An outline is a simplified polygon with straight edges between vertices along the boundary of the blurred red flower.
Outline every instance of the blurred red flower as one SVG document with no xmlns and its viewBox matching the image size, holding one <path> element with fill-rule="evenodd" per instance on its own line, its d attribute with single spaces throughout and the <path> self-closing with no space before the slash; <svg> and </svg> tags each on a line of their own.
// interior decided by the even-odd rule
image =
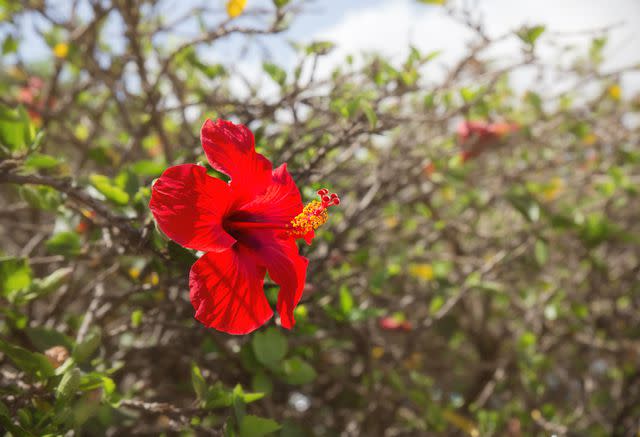
<svg viewBox="0 0 640 437">
<path fill-rule="evenodd" d="M 405 331 L 407 332 L 413 330 L 413 325 L 408 321 L 401 319 L 397 317 L 384 317 L 379 320 L 379 324 L 381 328 L 385 330 L 400 331 Z"/>
<path fill-rule="evenodd" d="M 501 122 L 489 123 L 482 121 L 472 121 L 464 120 L 458 127 L 457 133 L 458 137 L 458 141 L 463 150 L 460 155 L 463 162 L 477 157 L 492 146 L 496 145 L 506 136 L 511 133 L 518 131 L 521 127 L 516 123 L 511 123 Z"/>
<path fill-rule="evenodd" d="M 258 328 L 272 317 L 273 312 L 263 292 L 264 278 L 267 271 L 274 282 L 280 285 L 277 306 L 282 326 L 289 329 L 295 324 L 293 310 L 301 298 L 305 282 L 308 260 L 297 252 L 296 238 L 303 238 L 310 243 L 317 228 L 327 221 L 327 207 L 339 204 L 338 196 L 324 189 L 319 191 L 320 201 L 316 200 L 303 207 L 299 191 L 284 163 L 274 170 L 269 160 L 255 151 L 254 135 L 246 126 L 222 120 L 214 122 L 207 120 L 201 130 L 202 145 L 210 165 L 231 178 L 229 183 L 208 175 L 204 167 L 192 164 L 184 164 L 168 168 L 153 185 L 150 208 L 160 229 L 169 237 L 182 246 L 206 253 L 192 266 L 190 274 L 190 297 L 195 310 L 195 318 L 205 325 L 232 334 L 246 334 Z"/>
<path fill-rule="evenodd" d="M 29 78 L 26 84 L 20 88 L 17 98 L 19 103 L 23 104 L 27 107 L 27 111 L 32 121 L 36 123 L 40 123 L 42 119 L 41 113 L 45 108 L 45 102 L 42 93 L 44 86 L 44 82 L 40 77 L 34 76 Z M 55 99 L 51 99 L 50 108 L 56 104 Z"/>
</svg>

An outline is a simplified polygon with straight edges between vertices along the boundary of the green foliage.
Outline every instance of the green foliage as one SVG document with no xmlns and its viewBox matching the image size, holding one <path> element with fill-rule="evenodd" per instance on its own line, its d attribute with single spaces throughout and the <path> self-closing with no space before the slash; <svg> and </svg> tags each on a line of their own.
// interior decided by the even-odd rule
<svg viewBox="0 0 640 437">
<path fill-rule="evenodd" d="M 46 243 L 47 250 L 51 253 L 69 256 L 75 256 L 80 254 L 82 244 L 79 235 L 73 232 L 68 231 L 66 232 L 61 232 L 53 235 Z"/>
<path fill-rule="evenodd" d="M 418 0 L 470 27 L 469 51 L 452 65 L 449 52 L 422 52 L 420 45 L 397 48 L 404 57 L 358 52 L 338 60 L 339 47 L 331 41 L 290 41 L 294 50 L 281 65 L 260 58 L 254 73 L 236 59 L 261 55 L 268 39 L 289 40 L 286 28 L 305 3 L 275 0 L 264 8 L 248 8 L 236 20 L 216 19 L 216 6 L 201 0 L 173 18 L 170 2 L 95 2 L 88 15 L 81 0 L 75 19 L 59 13 L 51 2 L 0 2 L 3 60 L 0 117 L 0 428 L 15 436 L 118 435 L 332 436 L 337 435 L 630 435 L 636 433 L 640 391 L 635 350 L 639 341 L 640 156 L 636 124 L 640 101 L 627 77 L 639 68 L 609 66 L 608 31 L 564 36 L 541 23 L 505 36 L 520 43 L 505 55 L 502 40 L 485 33 L 493 18 L 442 0 Z M 149 212 L 152 183 L 168 166 L 208 162 L 197 137 L 205 118 L 225 118 L 250 126 L 258 150 L 276 166 L 286 163 L 305 204 L 325 186 L 342 197 L 309 246 L 300 241 L 299 252 L 310 261 L 293 329 L 283 329 L 277 315 L 254 333 L 233 337 L 199 325 L 189 295 L 189 271 L 201 253 L 167 240 Z M 492 132 L 490 137 L 465 138 L 463 121 L 472 121 Z M 276 311 L 280 289 L 271 276 L 264 285 L 268 301 Z M 47 53 L 33 62 L 30 38 L 36 38 Z M 523 70 L 541 72 L 540 79 L 525 84 Z M 206 207 L 218 208 L 218 198 L 206 195 Z M 226 56 L 221 47 L 237 47 L 239 56 Z M 22 31 L 37 16 L 38 32 Z M 207 167 L 209 175 L 228 181 L 229 177 Z"/>
<path fill-rule="evenodd" d="M 32 272 L 26 259 L 20 258 L 5 257 L 0 259 L 0 293 L 5 296 L 9 296 L 9 293 L 22 290 L 26 288 L 31 284 L 32 278 Z"/>
<path fill-rule="evenodd" d="M 0 340 L 0 351 L 9 357 L 17 367 L 31 375 L 40 377 L 41 378 L 48 378 L 54 374 L 54 370 L 53 368 L 45 356 L 39 353 L 29 351 L 19 346 L 13 345 L 1 339 Z"/>
<path fill-rule="evenodd" d="M 280 429 L 280 425 L 276 422 L 272 420 L 251 415 L 245 415 L 240 422 L 239 433 L 239 437 L 261 437 L 266 436 Z"/>
<path fill-rule="evenodd" d="M 267 62 L 263 64 L 263 69 L 269 76 L 272 80 L 282 87 L 285 86 L 287 76 L 285 71 L 280 67 L 275 64 Z"/>
<path fill-rule="evenodd" d="M 0 156 L 7 156 L 26 152 L 28 148 L 32 147 L 36 138 L 35 130 L 33 126 L 29 121 L 27 113 L 23 107 L 12 109 L 0 104 Z"/>
<path fill-rule="evenodd" d="M 127 205 L 129 202 L 129 194 L 107 177 L 103 175 L 93 174 L 90 178 L 92 185 L 108 200 L 117 205 Z"/>
<path fill-rule="evenodd" d="M 275 367 L 280 363 L 287 353 L 287 341 L 280 331 L 274 328 L 270 328 L 263 332 L 259 332 L 255 334 L 252 340 L 252 347 L 258 361 L 268 367 Z"/>
<path fill-rule="evenodd" d="M 547 26 L 540 25 L 536 25 L 538 26 L 524 27 L 516 33 L 521 40 L 529 45 L 534 46 L 539 37 L 545 32 Z"/>
</svg>

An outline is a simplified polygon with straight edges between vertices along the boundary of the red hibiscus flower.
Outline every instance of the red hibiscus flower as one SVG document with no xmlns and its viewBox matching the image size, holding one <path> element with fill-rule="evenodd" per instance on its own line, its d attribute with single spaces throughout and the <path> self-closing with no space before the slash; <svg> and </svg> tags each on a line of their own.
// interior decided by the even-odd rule
<svg viewBox="0 0 640 437">
<path fill-rule="evenodd" d="M 20 89 L 17 99 L 19 103 L 23 103 L 27 108 L 28 115 L 34 123 L 39 124 L 42 120 L 42 116 L 41 114 L 45 108 L 45 103 L 43 99 L 42 92 L 44 86 L 44 81 L 40 78 L 35 76 L 28 79 L 27 84 Z M 55 99 L 51 99 L 51 102 L 49 106 L 51 108 L 56 104 Z"/>
<path fill-rule="evenodd" d="M 464 121 L 458 127 L 458 141 L 463 149 L 460 155 L 463 162 L 478 156 L 491 147 L 498 144 L 507 135 L 520 129 L 520 126 L 515 123 L 509 123 L 501 122 L 489 123 L 482 121 Z"/>
<path fill-rule="evenodd" d="M 325 189 L 318 191 L 321 200 L 316 200 L 303 207 L 300 192 L 284 164 L 275 169 L 267 158 L 256 152 L 253 134 L 246 126 L 222 120 L 214 122 L 207 120 L 201 130 L 202 145 L 210 165 L 231 178 L 229 183 L 208 175 L 204 167 L 192 164 L 184 164 L 168 168 L 153 185 L 150 208 L 160 229 L 169 237 L 182 246 L 206 252 L 191 268 L 189 284 L 191 301 L 196 312 L 194 317 L 205 325 L 232 334 L 246 334 L 258 328 L 272 317 L 273 312 L 263 292 L 264 277 L 267 271 L 272 280 L 280 286 L 277 307 L 282 326 L 289 329 L 295 324 L 293 311 L 302 296 L 308 260 L 297 252 L 296 238 L 304 238 L 309 245 L 316 229 L 327 221 L 327 207 L 339 204 L 338 196 Z"/>
<path fill-rule="evenodd" d="M 407 332 L 412 330 L 413 326 L 410 322 L 400 318 L 396 317 L 384 317 L 379 320 L 379 324 L 382 329 L 392 331 L 403 331 Z"/>
</svg>

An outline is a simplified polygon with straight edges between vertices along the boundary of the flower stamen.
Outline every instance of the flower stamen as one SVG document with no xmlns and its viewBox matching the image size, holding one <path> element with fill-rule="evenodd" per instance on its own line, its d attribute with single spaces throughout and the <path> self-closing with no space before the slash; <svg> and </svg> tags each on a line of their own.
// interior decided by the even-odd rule
<svg viewBox="0 0 640 437">
<path fill-rule="evenodd" d="M 290 224 L 290 234 L 295 238 L 308 238 L 309 234 L 316 230 L 328 220 L 328 214 L 327 209 L 331 206 L 335 206 L 340 204 L 340 200 L 337 194 L 331 193 L 326 189 L 321 189 L 316 192 L 320 196 L 320 200 L 313 200 L 304 207 L 302 212 L 293 219 Z"/>
</svg>

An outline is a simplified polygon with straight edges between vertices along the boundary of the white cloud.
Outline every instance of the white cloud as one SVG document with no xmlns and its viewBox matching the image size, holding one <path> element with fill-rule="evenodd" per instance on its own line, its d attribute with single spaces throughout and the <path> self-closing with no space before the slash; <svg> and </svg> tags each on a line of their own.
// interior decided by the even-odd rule
<svg viewBox="0 0 640 437">
<path fill-rule="evenodd" d="M 313 34 L 309 40 L 330 40 L 337 43 L 339 48 L 330 58 L 324 72 L 343 61 L 345 54 L 353 54 L 365 51 L 377 51 L 397 61 L 403 59 L 407 54 L 409 44 L 414 45 L 422 51 L 443 50 L 441 61 L 448 63 L 464 54 L 470 34 L 468 30 L 447 16 L 442 8 L 422 5 L 413 0 L 392 0 L 348 13 L 334 24 Z M 489 35 L 496 36 L 525 25 L 546 24 L 548 31 L 547 35 L 586 48 L 589 40 L 588 34 L 582 32 L 617 24 L 621 26 L 612 33 L 607 51 L 607 68 L 616 68 L 640 62 L 640 0 L 537 0 L 533 2 L 521 0 L 479 0 L 473 14 L 482 15 Z M 493 56 L 499 55 L 508 60 L 518 49 L 516 43 L 502 45 L 497 51 L 492 51 Z M 640 81 L 636 79 L 627 85 L 640 90 Z"/>
</svg>

